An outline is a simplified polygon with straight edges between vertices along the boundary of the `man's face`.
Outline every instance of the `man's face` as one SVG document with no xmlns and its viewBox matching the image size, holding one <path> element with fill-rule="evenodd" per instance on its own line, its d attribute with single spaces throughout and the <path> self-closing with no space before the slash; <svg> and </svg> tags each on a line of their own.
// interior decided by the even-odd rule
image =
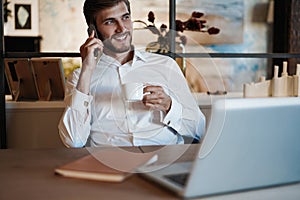
<svg viewBox="0 0 300 200">
<path fill-rule="evenodd" d="M 114 7 L 99 11 L 96 16 L 96 25 L 99 32 L 99 36 L 103 43 L 106 48 L 113 52 L 118 53 L 123 53 L 128 51 L 131 49 L 132 35 L 133 28 L 131 18 L 128 10 L 124 2 L 121 2 Z"/>
</svg>

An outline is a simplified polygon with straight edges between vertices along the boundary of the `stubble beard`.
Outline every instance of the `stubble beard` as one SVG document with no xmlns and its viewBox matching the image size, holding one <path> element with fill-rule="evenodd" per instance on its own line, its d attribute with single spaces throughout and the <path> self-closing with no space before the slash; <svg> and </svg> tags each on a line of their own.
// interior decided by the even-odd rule
<svg viewBox="0 0 300 200">
<path fill-rule="evenodd" d="M 114 35 L 110 38 L 108 38 L 104 39 L 103 43 L 105 48 L 106 48 L 110 51 L 116 53 L 122 53 L 130 51 L 132 47 L 131 42 L 132 44 L 132 38 L 130 33 L 128 32 L 124 34 L 126 34 L 126 37 L 130 37 L 130 39 L 125 42 L 127 43 L 120 43 L 114 38 L 118 37 L 118 35 Z M 114 41 L 115 39 L 115 44 L 114 45 Z"/>
</svg>

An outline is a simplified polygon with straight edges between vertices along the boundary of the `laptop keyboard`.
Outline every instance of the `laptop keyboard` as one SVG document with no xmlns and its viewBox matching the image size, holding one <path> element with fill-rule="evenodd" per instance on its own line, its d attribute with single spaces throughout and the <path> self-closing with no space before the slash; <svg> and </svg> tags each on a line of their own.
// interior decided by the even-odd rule
<svg viewBox="0 0 300 200">
<path fill-rule="evenodd" d="M 174 182 L 183 187 L 184 186 L 186 185 L 188 177 L 189 177 L 189 173 L 183 173 L 181 174 L 175 174 L 169 175 L 165 175 L 165 177 L 173 182 Z"/>
</svg>

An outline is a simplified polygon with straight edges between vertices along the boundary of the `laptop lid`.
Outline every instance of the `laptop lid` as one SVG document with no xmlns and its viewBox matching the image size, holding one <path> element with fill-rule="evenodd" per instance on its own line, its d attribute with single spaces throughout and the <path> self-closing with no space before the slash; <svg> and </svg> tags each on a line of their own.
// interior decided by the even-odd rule
<svg viewBox="0 0 300 200">
<path fill-rule="evenodd" d="M 296 182 L 300 181 L 300 99 L 298 98 L 289 97 L 288 98 L 228 99 L 216 101 L 212 107 L 212 117 L 206 134 L 199 150 L 198 157 L 189 168 L 190 174 L 187 179 L 185 187 L 180 189 L 178 185 L 172 187 L 172 182 L 170 178 L 170 171 L 168 167 L 158 171 L 149 173 L 148 176 L 156 176 L 156 180 L 175 191 L 181 196 L 188 198 L 232 192 L 272 186 Z M 170 168 L 175 167 L 173 163 Z M 169 174 L 166 176 L 165 172 Z"/>
</svg>

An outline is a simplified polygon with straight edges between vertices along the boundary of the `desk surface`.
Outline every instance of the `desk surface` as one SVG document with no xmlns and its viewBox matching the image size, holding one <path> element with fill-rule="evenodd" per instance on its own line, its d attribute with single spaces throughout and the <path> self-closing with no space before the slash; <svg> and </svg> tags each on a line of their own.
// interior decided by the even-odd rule
<svg viewBox="0 0 300 200">
<path fill-rule="evenodd" d="M 17 102 L 12 100 L 12 98 L 9 94 L 5 96 L 6 102 L 6 108 L 9 109 L 20 109 L 24 108 L 28 109 L 49 108 L 64 108 L 65 106 L 63 101 L 19 101 Z M 194 98 L 198 105 L 202 107 L 211 107 L 212 102 L 218 99 L 231 98 L 242 98 L 243 96 L 244 95 L 240 92 L 231 92 L 225 95 L 208 95 L 205 93 L 192 93 Z"/>
<path fill-rule="evenodd" d="M 121 183 L 108 183 L 60 177 L 54 174 L 54 168 L 68 162 L 88 154 L 88 149 L 71 149 L 62 148 L 58 149 L 39 149 L 26 150 L 14 149 L 0 150 L 0 199 L 44 199 L 66 200 L 70 199 L 75 200 L 90 199 L 119 199 L 142 200 L 178 199 L 174 194 L 163 189 L 143 179 L 137 175 L 133 176 Z M 264 199 L 262 200 L 271 199 L 300 200 L 300 184 L 296 184 L 286 186 L 236 193 L 219 196 L 206 197 L 201 199 L 215 200 L 220 199 L 224 200 L 229 199 L 249 199 L 253 200 Z M 129 151 L 142 152 L 146 152 L 158 150 L 159 158 L 158 162 L 164 162 L 170 158 L 170 152 L 177 154 L 179 158 L 177 162 L 194 159 L 197 145 L 178 145 L 176 146 L 169 146 L 166 148 L 156 147 L 124 148 Z"/>
</svg>

